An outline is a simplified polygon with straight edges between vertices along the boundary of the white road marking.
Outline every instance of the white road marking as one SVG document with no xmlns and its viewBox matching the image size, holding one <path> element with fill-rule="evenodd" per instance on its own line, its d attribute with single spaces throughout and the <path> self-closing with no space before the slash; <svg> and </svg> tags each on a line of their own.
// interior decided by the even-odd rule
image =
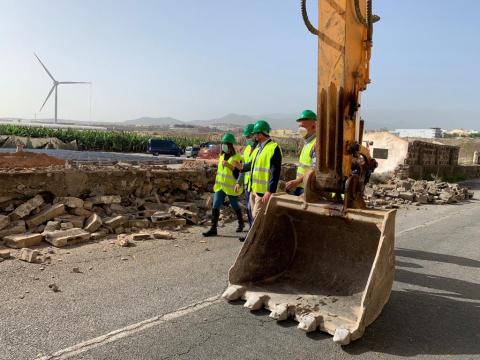
<svg viewBox="0 0 480 360">
<path fill-rule="evenodd" d="M 466 209 L 458 211 L 448 215 L 443 216 L 433 220 L 428 221 L 424 223 L 404 230 L 397 232 L 396 231 L 395 237 L 399 237 L 404 234 L 421 228 L 429 226 L 442 221 L 449 218 L 459 215 L 465 212 L 469 212 L 479 207 L 480 206 L 473 206 L 475 207 L 470 207 Z"/>
<path fill-rule="evenodd" d="M 38 357 L 36 360 L 54 360 L 67 359 L 71 357 L 101 346 L 135 334 L 149 328 L 157 326 L 198 311 L 207 307 L 220 301 L 219 296 L 215 296 L 177 310 L 173 312 L 158 316 L 142 321 L 94 338 L 82 342 L 67 348 L 58 351 L 50 355 Z"/>
</svg>

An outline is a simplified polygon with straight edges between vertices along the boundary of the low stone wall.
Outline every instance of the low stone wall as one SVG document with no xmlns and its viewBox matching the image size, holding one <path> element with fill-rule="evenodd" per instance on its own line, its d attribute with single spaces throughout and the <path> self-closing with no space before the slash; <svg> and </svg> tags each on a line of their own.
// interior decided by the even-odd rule
<svg viewBox="0 0 480 360">
<path fill-rule="evenodd" d="M 81 166 L 77 168 L 30 169 L 21 171 L 8 171 L 0 173 L 0 203 L 16 198 L 32 197 L 40 193 L 50 193 L 56 197 L 72 196 L 77 197 L 88 194 L 97 195 L 114 195 L 127 196 L 132 194 L 138 197 L 161 196 L 167 197 L 177 193 L 183 193 L 187 199 L 190 193 L 194 196 L 196 192 L 211 192 L 213 188 L 215 169 L 207 168 L 172 170 L 170 169 L 138 166 L 122 167 L 117 166 L 103 167 Z"/>
<path fill-rule="evenodd" d="M 408 165 L 425 166 L 446 166 L 458 164 L 459 151 L 459 147 L 432 143 L 414 140 L 409 142 L 407 156 L 404 163 Z"/>
<path fill-rule="evenodd" d="M 395 173 L 400 178 L 405 178 L 422 179 L 430 177 L 433 175 L 433 177 L 462 177 L 467 179 L 476 178 L 480 178 L 480 165 L 403 165 L 398 168 Z"/>
</svg>

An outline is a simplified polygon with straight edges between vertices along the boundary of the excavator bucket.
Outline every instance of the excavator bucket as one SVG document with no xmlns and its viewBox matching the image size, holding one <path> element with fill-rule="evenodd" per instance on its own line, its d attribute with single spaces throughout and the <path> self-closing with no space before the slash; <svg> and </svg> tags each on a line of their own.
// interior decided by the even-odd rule
<svg viewBox="0 0 480 360">
<path fill-rule="evenodd" d="M 229 285 L 222 297 L 229 301 L 240 299 L 246 300 L 244 306 L 252 310 L 265 308 L 271 311 L 270 317 L 280 321 L 292 318 L 299 322 L 299 328 L 309 332 L 319 329 L 335 336 L 333 340 L 343 346 L 363 335 L 365 328 L 375 320 L 388 300 L 394 277 L 394 253 L 395 211 L 349 209 L 344 214 L 340 205 L 332 203 L 305 203 L 301 198 L 284 194 L 273 195 L 265 211 L 258 215 L 229 274 Z"/>
</svg>

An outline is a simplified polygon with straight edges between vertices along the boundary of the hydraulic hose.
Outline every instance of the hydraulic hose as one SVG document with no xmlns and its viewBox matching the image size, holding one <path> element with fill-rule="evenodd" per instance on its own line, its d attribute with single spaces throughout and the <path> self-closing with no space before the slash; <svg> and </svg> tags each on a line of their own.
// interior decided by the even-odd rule
<svg viewBox="0 0 480 360">
<path fill-rule="evenodd" d="M 301 0 L 301 10 L 303 19 L 306 26 L 309 31 L 314 35 L 319 36 L 320 34 L 319 30 L 314 27 L 310 21 L 308 15 L 306 7 L 306 0 Z"/>
</svg>

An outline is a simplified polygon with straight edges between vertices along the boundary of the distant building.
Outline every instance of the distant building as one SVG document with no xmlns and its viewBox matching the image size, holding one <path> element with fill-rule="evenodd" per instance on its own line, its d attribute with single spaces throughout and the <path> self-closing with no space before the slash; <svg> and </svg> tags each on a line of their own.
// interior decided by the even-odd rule
<svg viewBox="0 0 480 360">
<path fill-rule="evenodd" d="M 451 136 L 462 137 L 467 137 L 471 135 L 478 134 L 479 132 L 475 130 L 474 130 L 455 129 L 448 131 L 445 133 Z"/>
<path fill-rule="evenodd" d="M 364 134 L 363 140 L 369 143 L 369 148 L 371 155 L 378 161 L 378 167 L 375 171 L 375 173 L 393 172 L 399 165 L 408 165 L 412 168 L 412 172 L 417 173 L 421 170 L 436 172 L 439 168 L 453 166 L 458 164 L 459 150 L 459 146 L 454 146 L 444 145 L 437 142 L 430 142 L 418 140 L 408 140 L 397 136 L 388 132 L 368 132 Z"/>
<path fill-rule="evenodd" d="M 390 132 L 393 134 L 402 138 L 425 138 L 429 139 L 438 138 L 442 138 L 442 129 L 440 128 L 430 128 L 426 129 L 396 129 Z"/>
</svg>

